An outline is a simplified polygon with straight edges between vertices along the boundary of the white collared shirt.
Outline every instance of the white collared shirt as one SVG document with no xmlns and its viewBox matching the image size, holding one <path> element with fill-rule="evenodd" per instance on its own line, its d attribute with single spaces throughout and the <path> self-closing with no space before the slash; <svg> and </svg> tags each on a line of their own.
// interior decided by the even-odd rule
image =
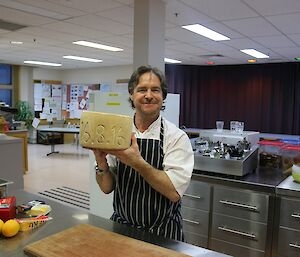
<svg viewBox="0 0 300 257">
<path fill-rule="evenodd" d="M 164 118 L 163 117 L 164 132 L 164 136 L 163 149 L 164 153 L 163 168 L 164 172 L 167 174 L 179 195 L 182 196 L 186 190 L 190 182 L 194 165 L 194 155 L 190 141 L 186 133 Z M 160 139 L 161 115 L 159 118 L 152 123 L 146 131 L 140 132 L 133 124 L 133 131 L 137 138 L 146 139 Z M 109 155 L 107 158 L 109 166 L 115 166 L 116 162 L 115 157 Z"/>
</svg>

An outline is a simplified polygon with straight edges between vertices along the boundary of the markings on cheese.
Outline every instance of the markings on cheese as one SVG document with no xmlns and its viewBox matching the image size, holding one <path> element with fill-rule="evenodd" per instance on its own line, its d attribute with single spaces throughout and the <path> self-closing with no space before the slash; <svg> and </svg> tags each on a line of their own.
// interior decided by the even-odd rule
<svg viewBox="0 0 300 257">
<path fill-rule="evenodd" d="M 84 112 L 81 117 L 80 126 L 80 143 L 85 147 L 108 149 L 125 149 L 129 147 L 131 142 L 132 118 L 127 116 L 121 115 L 110 114 L 90 112 Z"/>
<path fill-rule="evenodd" d="M 110 144 L 120 146 L 124 144 L 125 138 L 121 135 L 123 131 L 121 126 L 111 126 L 113 127 L 106 126 L 102 124 L 98 124 L 96 128 L 95 139 L 99 144 Z M 87 143 L 90 141 L 91 137 L 90 132 L 89 134 L 90 129 L 88 121 L 82 121 L 81 124 L 83 128 L 82 131 L 83 131 L 82 142 Z M 112 139 L 111 143 L 109 138 L 106 137 L 110 137 Z"/>
</svg>

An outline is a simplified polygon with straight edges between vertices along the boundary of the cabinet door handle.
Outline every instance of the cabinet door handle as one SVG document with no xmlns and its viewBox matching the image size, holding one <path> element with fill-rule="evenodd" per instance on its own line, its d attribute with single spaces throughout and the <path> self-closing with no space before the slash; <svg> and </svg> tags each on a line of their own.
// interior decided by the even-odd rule
<svg viewBox="0 0 300 257">
<path fill-rule="evenodd" d="M 237 203 L 225 200 L 220 200 L 219 202 L 223 204 L 233 206 L 242 208 L 247 209 L 253 211 L 258 211 L 258 208 L 255 206 L 248 205 L 239 203 Z"/>
<path fill-rule="evenodd" d="M 295 244 L 293 243 L 289 243 L 289 246 L 292 247 L 299 249 L 300 249 L 300 245 Z"/>
<path fill-rule="evenodd" d="M 183 217 L 183 221 L 194 224 L 198 225 L 201 223 L 199 222 L 193 221 L 188 219 L 184 219 Z"/>
<path fill-rule="evenodd" d="M 184 194 L 184 196 L 197 199 L 201 199 L 202 197 L 201 196 L 197 196 L 189 194 Z"/>
<path fill-rule="evenodd" d="M 300 220 L 300 214 L 292 214 L 291 216 L 294 218 L 299 218 Z"/>
<path fill-rule="evenodd" d="M 256 236 L 253 234 L 251 234 L 243 232 L 228 228 L 219 226 L 218 229 L 223 231 L 231 233 L 245 237 L 250 238 L 248 239 L 256 240 Z"/>
</svg>

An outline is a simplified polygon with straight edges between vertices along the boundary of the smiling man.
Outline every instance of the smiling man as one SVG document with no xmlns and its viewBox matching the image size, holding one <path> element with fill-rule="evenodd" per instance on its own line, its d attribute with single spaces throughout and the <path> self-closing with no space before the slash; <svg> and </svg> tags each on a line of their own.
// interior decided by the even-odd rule
<svg viewBox="0 0 300 257">
<path fill-rule="evenodd" d="M 161 71 L 150 66 L 140 66 L 132 75 L 128 84 L 131 106 L 135 109 L 134 122 L 131 147 L 125 150 L 109 151 L 93 150 L 96 158 L 96 180 L 104 194 L 114 191 L 113 206 L 114 210 L 111 219 L 118 222 L 146 230 L 159 235 L 178 240 L 185 241 L 182 229 L 181 204 L 181 197 L 189 185 L 194 163 L 193 151 L 188 136 L 181 130 L 160 115 L 160 111 L 164 109 L 163 103 L 167 95 L 167 86 L 165 78 Z"/>
</svg>

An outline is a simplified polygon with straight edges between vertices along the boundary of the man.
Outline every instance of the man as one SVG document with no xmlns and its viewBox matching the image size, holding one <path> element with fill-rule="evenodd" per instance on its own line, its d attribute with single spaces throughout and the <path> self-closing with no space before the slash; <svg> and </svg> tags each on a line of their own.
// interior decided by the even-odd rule
<svg viewBox="0 0 300 257">
<path fill-rule="evenodd" d="M 182 195 L 189 185 L 194 163 L 193 151 L 188 136 L 173 124 L 161 117 L 160 110 L 164 109 L 163 102 L 167 95 L 167 87 L 164 75 L 156 68 L 149 66 L 140 66 L 132 75 L 128 84 L 131 105 L 135 109 L 134 122 L 131 147 L 125 150 L 117 150 L 104 152 L 98 149 L 93 150 L 96 158 L 97 166 L 96 179 L 101 189 L 105 194 L 114 191 L 113 207 L 114 211 L 111 219 L 120 223 L 127 224 L 138 228 L 142 228 L 155 234 L 178 240 L 184 241 L 182 226 L 182 218 L 180 212 Z"/>
</svg>

